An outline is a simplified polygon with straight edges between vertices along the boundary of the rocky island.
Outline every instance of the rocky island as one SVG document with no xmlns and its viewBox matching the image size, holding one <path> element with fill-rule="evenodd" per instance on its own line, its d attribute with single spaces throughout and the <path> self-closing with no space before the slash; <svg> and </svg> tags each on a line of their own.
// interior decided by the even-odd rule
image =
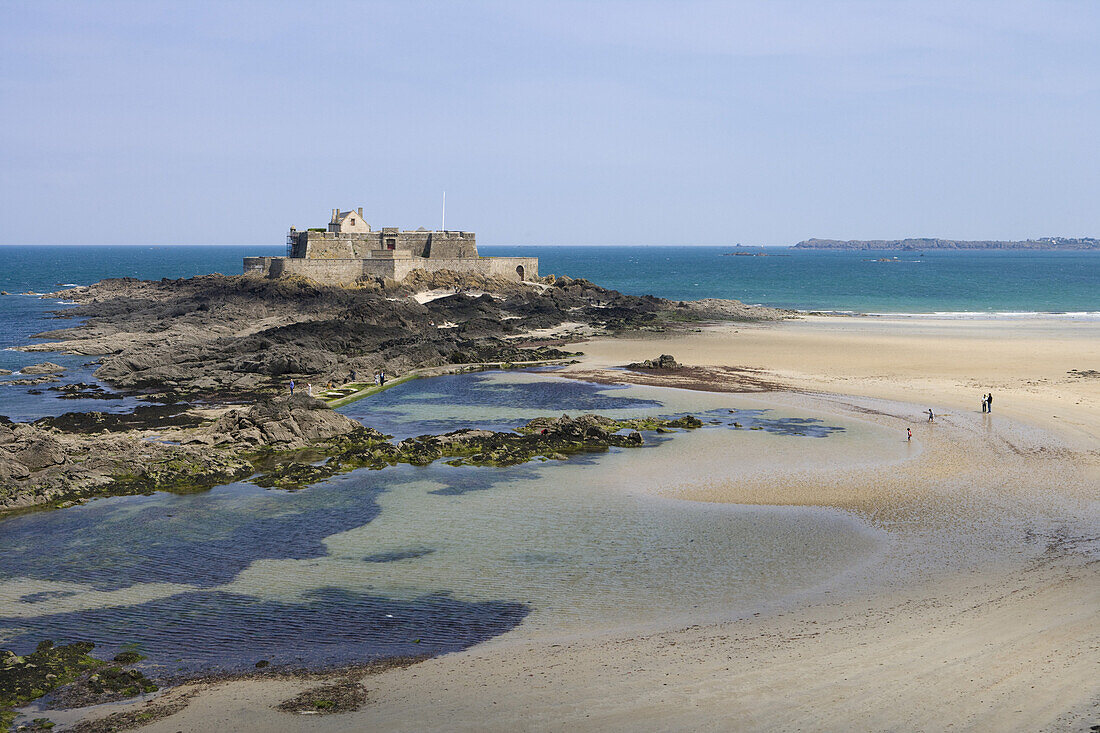
<svg viewBox="0 0 1100 733">
<path fill-rule="evenodd" d="M 641 445 L 640 431 L 696 426 L 686 418 L 613 424 L 594 416 L 526 426 L 517 432 L 464 431 L 391 443 L 389 437 L 331 410 L 328 403 L 302 393 L 303 389 L 321 394 L 327 386 L 368 383 L 380 371 L 393 379 L 427 370 L 444 371 L 569 360 L 566 341 L 602 333 L 662 329 L 701 320 L 775 320 L 791 313 L 728 301 L 674 302 L 652 297 L 627 296 L 580 279 L 545 277 L 536 282 L 445 272 L 415 273 L 401 282 L 379 277 L 362 278 L 352 287 L 322 284 L 300 277 L 268 279 L 256 275 L 203 277 L 155 282 L 119 278 L 50 294 L 77 303 L 55 314 L 61 319 L 81 319 L 77 325 L 37 335 L 49 340 L 22 347 L 26 351 L 85 354 L 97 358 L 95 376 L 116 392 L 104 394 L 95 384 L 75 387 L 98 398 L 126 395 L 145 404 L 127 414 L 83 412 L 19 423 L 0 416 L 0 510 L 63 505 L 95 496 L 167 490 L 194 491 L 250 477 L 262 486 L 298 487 L 349 469 L 409 463 L 421 465 L 440 459 L 476 465 L 508 465 L 536 458 L 561 459 L 573 453 Z M 299 385 L 299 393 L 289 396 L 292 380 Z"/>
</svg>

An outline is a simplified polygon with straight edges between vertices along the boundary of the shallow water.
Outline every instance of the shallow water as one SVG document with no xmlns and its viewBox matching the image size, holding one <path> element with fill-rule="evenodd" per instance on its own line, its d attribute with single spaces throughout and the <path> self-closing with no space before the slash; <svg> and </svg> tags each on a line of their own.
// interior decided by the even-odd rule
<svg viewBox="0 0 1100 733">
<path fill-rule="evenodd" d="M 732 396 L 638 387 L 610 388 L 538 373 L 481 373 L 410 382 L 344 410 L 397 435 L 414 435 L 469 424 L 515 427 L 535 415 L 595 411 L 618 416 L 693 412 L 714 423 L 692 434 L 647 437 L 647 446 L 573 460 L 500 468 L 435 466 L 356 471 L 293 494 L 237 483 L 200 494 L 109 498 L 65 510 L 24 515 L 0 521 L 0 642 L 24 652 L 42 638 L 91 639 L 111 653 L 126 644 L 137 645 L 162 672 L 247 668 L 262 658 L 277 663 L 334 664 L 402 654 L 446 652 L 513 630 L 519 635 L 560 635 L 674 622 L 683 616 L 731 618 L 788 602 L 830 583 L 883 548 L 885 539 L 848 515 L 829 510 L 708 505 L 655 496 L 669 483 L 720 478 L 726 454 L 745 444 L 756 454 L 799 452 L 798 445 L 849 444 L 866 426 L 822 423 L 815 416 L 769 412 Z"/>
</svg>

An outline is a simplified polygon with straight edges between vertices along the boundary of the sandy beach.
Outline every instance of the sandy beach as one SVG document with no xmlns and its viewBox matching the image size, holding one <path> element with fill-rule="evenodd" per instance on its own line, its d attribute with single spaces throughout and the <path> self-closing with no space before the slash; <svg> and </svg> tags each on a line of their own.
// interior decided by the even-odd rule
<svg viewBox="0 0 1100 733">
<path fill-rule="evenodd" d="M 1086 730 L 1100 721 L 1100 508 L 1100 377 L 1078 374 L 1100 368 L 1100 322 L 1064 320 L 961 320 L 811 317 L 782 323 L 717 325 L 680 333 L 587 341 L 582 362 L 570 368 L 576 376 L 682 386 L 711 373 L 708 390 L 743 390 L 731 367 L 749 368 L 757 382 L 778 383 L 780 390 L 744 393 L 745 404 L 787 407 L 864 422 L 880 434 L 898 437 L 830 458 L 811 454 L 771 457 L 713 455 L 699 437 L 691 470 L 673 463 L 630 479 L 631 485 L 676 501 L 829 507 L 850 513 L 891 538 L 883 551 L 844 582 L 795 605 L 737 618 L 692 622 L 689 613 L 660 628 L 532 638 L 521 628 L 469 650 L 363 678 L 369 702 L 358 712 L 326 716 L 291 716 L 272 707 L 317 682 L 265 679 L 183 686 L 148 705 L 192 695 L 186 708 L 147 727 L 152 731 L 245 730 Z M 611 370 L 662 353 L 673 354 L 693 376 Z M 993 392 L 993 414 L 980 413 L 979 395 Z M 143 703 L 92 711 L 92 718 L 141 707 Z M 930 407 L 939 417 L 930 425 L 923 411 Z"/>
</svg>

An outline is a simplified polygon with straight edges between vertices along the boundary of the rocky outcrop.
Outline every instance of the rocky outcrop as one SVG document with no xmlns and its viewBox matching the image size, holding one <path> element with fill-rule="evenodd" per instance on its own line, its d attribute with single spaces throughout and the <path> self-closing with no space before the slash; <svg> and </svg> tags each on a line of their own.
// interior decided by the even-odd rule
<svg viewBox="0 0 1100 733">
<path fill-rule="evenodd" d="M 55 425 L 73 425 L 69 420 L 52 418 L 25 425 L 0 418 L 0 510 L 40 504 L 76 502 L 94 496 L 140 493 L 162 490 L 192 492 L 247 478 L 264 487 L 300 488 L 334 475 L 360 468 L 380 469 L 402 463 L 422 466 L 445 458 L 451 465 L 510 466 L 536 459 L 561 460 L 575 454 L 601 452 L 613 447 L 632 448 L 645 444 L 640 431 L 668 432 L 701 427 L 702 423 L 692 416 L 619 420 L 590 414 L 577 417 L 537 418 L 511 433 L 466 428 L 441 435 L 425 435 L 393 443 L 388 436 L 327 408 L 324 403 L 303 395 L 262 402 L 247 409 L 231 410 L 210 424 L 198 427 L 169 427 L 180 444 L 153 441 L 136 430 L 125 433 L 66 433 Z"/>
<path fill-rule="evenodd" d="M 57 374 L 65 372 L 66 368 L 60 365 L 50 362 L 44 362 L 20 368 L 20 374 L 30 375 L 49 374 Z"/>
<path fill-rule="evenodd" d="M 713 300 L 705 308 L 646 296 L 628 296 L 581 279 L 548 278 L 542 283 L 518 283 L 497 278 L 439 272 L 415 274 L 401 284 L 369 279 L 352 288 L 326 286 L 299 279 L 271 280 L 249 276 L 206 276 L 182 280 L 146 281 L 119 278 L 54 294 L 79 303 L 58 315 L 88 319 L 79 326 L 38 335 L 54 341 L 22 347 L 34 351 L 59 350 L 102 357 L 96 376 L 120 389 L 161 392 L 177 398 L 246 399 L 283 392 L 290 378 L 316 385 L 350 381 L 351 374 L 368 375 L 383 370 L 394 378 L 412 369 L 456 363 L 519 361 L 566 357 L 570 353 L 526 335 L 567 323 L 581 323 L 598 332 L 661 327 L 666 323 L 707 318 L 779 318 L 788 313 Z M 455 292 L 423 303 L 410 295 L 427 290 Z"/>
<path fill-rule="evenodd" d="M 360 423 L 328 408 L 324 402 L 305 395 L 295 395 L 290 397 L 262 401 L 246 409 L 229 411 L 193 439 L 190 443 L 231 444 L 243 447 L 265 446 L 282 450 L 303 447 L 363 428 Z"/>
<path fill-rule="evenodd" d="M 632 369 L 654 370 L 655 369 L 674 369 L 681 366 L 672 355 L 664 354 L 655 359 L 647 359 L 642 362 L 632 363 L 626 367 Z"/>
<path fill-rule="evenodd" d="M 674 315 L 690 319 L 721 321 L 772 321 L 785 319 L 797 316 L 798 311 L 755 305 L 750 305 L 734 299 L 701 299 L 693 301 L 678 301 L 675 305 Z"/>
<path fill-rule="evenodd" d="M 140 435 L 100 433 L 90 435 L 82 433 L 70 434 L 44 424 L 15 423 L 0 418 L 0 509 L 73 502 L 96 496 L 147 492 L 167 489 L 193 491 L 231 482 L 251 475 L 255 471 L 249 462 L 233 454 L 152 441 Z"/>
<path fill-rule="evenodd" d="M 122 414 L 91 412 L 44 418 L 27 425 L 0 418 L 0 510 L 47 503 L 78 501 L 92 496 L 149 492 L 158 490 L 195 491 L 246 478 L 264 467 L 256 465 L 256 449 L 263 447 L 269 451 L 297 449 L 319 444 L 364 428 L 359 423 L 328 408 L 323 402 L 304 395 L 263 401 L 246 409 L 231 410 L 207 426 L 181 405 L 139 407 L 134 413 Z"/>
<path fill-rule="evenodd" d="M 293 452 L 262 451 L 252 458 L 261 473 L 255 480 L 258 485 L 288 489 L 299 488 L 340 473 L 360 468 L 381 469 L 402 463 L 424 466 L 443 459 L 450 465 L 493 466 L 511 466 L 534 460 L 563 460 L 575 454 L 604 452 L 613 447 L 631 448 L 645 445 L 641 431 L 672 432 L 676 429 L 694 429 L 702 426 L 702 422 L 690 415 L 677 418 L 648 418 L 617 420 L 590 414 L 577 417 L 537 418 L 514 432 L 497 432 L 479 429 L 464 429 L 440 435 L 425 435 L 403 440 L 395 445 L 384 435 L 370 428 L 363 428 L 341 435 L 322 446 L 315 445 L 309 463 L 295 458 Z M 330 456 L 324 463 L 315 462 L 318 455 Z"/>
</svg>

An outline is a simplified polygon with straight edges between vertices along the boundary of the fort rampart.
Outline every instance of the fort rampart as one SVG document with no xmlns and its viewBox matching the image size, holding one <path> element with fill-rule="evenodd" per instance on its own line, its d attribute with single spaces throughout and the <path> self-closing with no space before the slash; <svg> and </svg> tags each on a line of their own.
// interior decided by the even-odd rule
<svg viewBox="0 0 1100 733">
<path fill-rule="evenodd" d="M 372 257 L 372 252 L 385 251 L 404 251 L 419 257 L 444 258 L 477 257 L 476 236 L 471 232 L 445 231 L 404 231 L 393 228 L 385 228 L 369 232 L 340 232 L 309 230 L 305 231 L 291 230 L 289 237 L 291 248 L 290 256 L 296 258 L 321 259 L 351 259 Z"/>
<path fill-rule="evenodd" d="M 332 285 L 349 285 L 365 276 L 378 276 L 401 280 L 414 270 L 419 269 L 427 272 L 448 271 L 496 276 L 515 281 L 531 280 L 538 277 L 538 259 L 533 257 L 417 258 L 337 258 L 317 259 L 274 257 L 249 257 L 244 259 L 244 272 L 262 274 L 271 278 L 295 275 Z"/>
</svg>

